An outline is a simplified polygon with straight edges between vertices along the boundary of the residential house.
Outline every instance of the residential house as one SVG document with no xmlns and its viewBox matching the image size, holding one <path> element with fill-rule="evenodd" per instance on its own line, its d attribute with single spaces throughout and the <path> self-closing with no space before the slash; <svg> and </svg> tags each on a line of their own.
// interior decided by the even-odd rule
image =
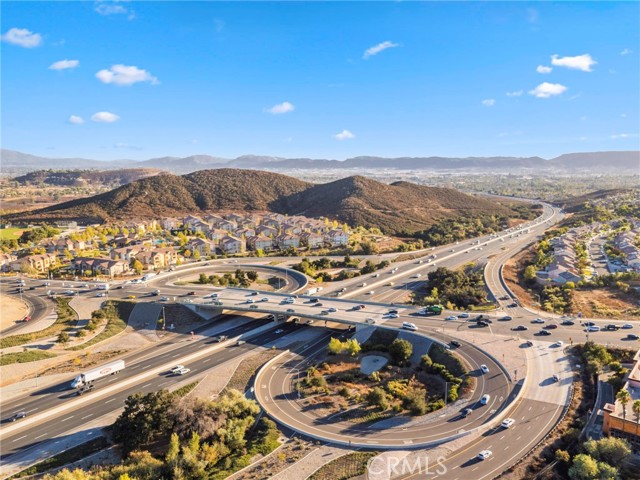
<svg viewBox="0 0 640 480">
<path fill-rule="evenodd" d="M 96 275 L 106 275 L 112 277 L 128 272 L 130 268 L 128 262 L 123 260 L 113 260 L 109 258 L 76 257 L 71 263 L 71 267 L 76 273 Z"/>
<path fill-rule="evenodd" d="M 280 249 L 284 249 L 292 247 L 297 249 L 300 245 L 300 237 L 297 235 L 283 234 L 276 237 L 276 244 Z"/>
<path fill-rule="evenodd" d="M 5 272 L 7 272 L 11 270 L 11 263 L 16 261 L 17 260 L 17 256 L 13 254 L 9 253 L 5 253 L 7 254 L 0 254 L 0 271 Z"/>
<path fill-rule="evenodd" d="M 324 246 L 324 237 L 318 233 L 310 232 L 305 232 L 300 235 L 301 243 L 311 248 L 318 248 Z"/>
<path fill-rule="evenodd" d="M 328 232 L 325 236 L 325 240 L 333 247 L 340 246 L 347 246 L 349 239 L 349 234 L 341 229 L 333 229 Z"/>
<path fill-rule="evenodd" d="M 247 239 L 247 243 L 252 250 L 261 250 L 266 252 L 272 250 L 274 246 L 274 242 L 273 242 L 272 238 L 261 235 L 257 235 Z"/>
<path fill-rule="evenodd" d="M 215 243 L 209 240 L 199 238 L 189 239 L 189 241 L 187 244 L 188 248 L 192 251 L 192 254 L 196 252 L 196 250 L 201 257 L 205 257 L 209 255 L 213 252 L 215 252 Z"/>
<path fill-rule="evenodd" d="M 178 228 L 182 223 L 179 219 L 175 218 L 165 218 L 161 220 L 161 227 L 165 230 L 173 230 Z"/>
<path fill-rule="evenodd" d="M 270 226 L 265 225 L 261 225 L 257 227 L 256 227 L 255 231 L 257 235 L 261 235 L 269 237 L 275 237 L 278 233 L 278 232 L 277 228 L 274 228 Z"/>
<path fill-rule="evenodd" d="M 240 237 L 244 236 L 246 238 L 252 237 L 256 235 L 256 233 L 254 229 L 248 228 L 239 228 L 241 229 L 237 229 L 234 233 L 234 236 Z"/>
<path fill-rule="evenodd" d="M 22 271 L 25 269 L 29 269 L 39 273 L 46 273 L 49 268 L 56 266 L 58 261 L 56 255 L 51 253 L 44 254 L 39 254 L 26 256 L 21 258 L 17 258 L 10 263 L 11 269 L 14 271 Z"/>
<path fill-rule="evenodd" d="M 244 239 L 239 238 L 229 235 L 219 240 L 219 247 L 222 252 L 226 254 L 233 254 L 242 253 L 246 251 L 246 243 Z"/>
</svg>

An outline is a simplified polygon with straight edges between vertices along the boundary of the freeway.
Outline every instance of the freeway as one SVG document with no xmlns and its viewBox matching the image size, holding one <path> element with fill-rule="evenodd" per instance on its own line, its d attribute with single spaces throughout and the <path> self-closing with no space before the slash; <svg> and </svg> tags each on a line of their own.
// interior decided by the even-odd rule
<svg viewBox="0 0 640 480">
<path fill-rule="evenodd" d="M 51 409 L 71 409 L 79 397 L 84 402 L 98 396 L 102 388 L 117 386 L 131 380 L 135 380 L 147 370 L 166 364 L 178 363 L 183 358 L 217 342 L 208 336 L 202 340 L 175 339 L 155 345 L 153 351 L 139 351 L 123 357 L 127 367 L 116 376 L 111 376 L 97 381 L 95 390 L 81 397 L 69 385 L 75 374 L 70 374 L 68 379 L 58 384 L 34 392 L 25 398 L 18 398 L 4 403 L 2 409 L 5 416 L 2 421 L 0 431 L 3 439 L 0 451 L 2 459 L 26 447 L 31 446 L 34 436 L 30 433 L 18 429 L 22 438 L 16 438 L 16 434 L 4 434 L 9 428 L 19 427 L 27 422 L 11 423 L 8 418 L 16 411 L 24 411 L 31 417 Z M 250 320 L 239 318 L 233 318 L 224 322 L 222 328 L 214 328 L 210 335 L 223 335 L 234 337 L 248 333 L 252 330 L 269 323 L 265 320 Z M 183 378 L 159 375 L 151 379 L 143 378 L 124 391 L 128 395 L 139 391 L 141 381 L 151 381 L 150 386 L 162 388 Z M 275 337 L 270 332 L 236 348 L 225 349 L 225 356 L 221 360 L 227 359 L 249 349 L 270 341 Z M 122 405 L 122 401 L 108 406 L 109 402 L 102 400 L 95 403 L 85 412 L 90 417 L 96 418 Z M 78 419 L 74 422 L 47 428 L 39 423 L 35 426 L 28 425 L 29 432 L 42 434 L 45 429 L 48 438 L 55 434 L 49 430 L 69 429 L 81 425 L 83 419 Z M 205 358 L 202 363 L 192 365 L 191 376 L 222 362 L 216 361 L 207 366 L 209 360 Z M 296 328 L 292 323 L 288 328 Z M 51 420 L 55 426 L 56 419 Z M 229 327 L 235 323 L 240 325 Z"/>
</svg>

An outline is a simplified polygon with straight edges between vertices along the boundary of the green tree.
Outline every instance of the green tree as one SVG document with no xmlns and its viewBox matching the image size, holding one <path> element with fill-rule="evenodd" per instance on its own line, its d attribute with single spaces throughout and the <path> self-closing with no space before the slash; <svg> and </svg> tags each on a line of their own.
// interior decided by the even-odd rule
<svg viewBox="0 0 640 480">
<path fill-rule="evenodd" d="M 632 410 L 634 414 L 636 423 L 635 430 L 635 435 L 638 436 L 638 431 L 640 424 L 640 400 L 635 400 L 632 405 Z"/>
<path fill-rule="evenodd" d="M 424 388 L 420 388 L 412 386 L 410 386 L 407 391 L 403 399 L 403 403 L 406 408 L 414 415 L 423 415 L 427 413 L 428 409 L 426 398 L 426 391 Z"/>
<path fill-rule="evenodd" d="M 616 395 L 616 400 L 622 405 L 623 421 L 623 430 L 624 432 L 626 421 L 626 408 L 627 404 L 631 401 L 631 394 L 625 389 L 621 389 Z"/>
<path fill-rule="evenodd" d="M 131 267 L 136 273 L 136 274 L 140 275 L 141 274 L 143 269 L 143 265 L 139 260 L 135 259 L 132 262 Z"/>
<path fill-rule="evenodd" d="M 525 281 L 529 283 L 533 283 L 535 281 L 536 275 L 536 270 L 535 266 L 531 265 L 530 265 L 525 268 L 525 270 L 523 276 Z"/>
<path fill-rule="evenodd" d="M 366 396 L 366 399 L 369 405 L 375 406 L 379 408 L 383 411 L 389 409 L 389 402 L 388 397 L 386 393 L 381 387 L 375 387 L 369 391 Z"/>
<path fill-rule="evenodd" d="M 199 250 L 195 249 L 193 252 L 193 258 L 197 260 L 201 258 L 201 255 Z"/>
<path fill-rule="evenodd" d="M 175 464 L 178 458 L 180 451 L 180 446 L 178 434 L 174 432 L 171 435 L 169 446 L 165 458 L 166 462 L 170 465 Z"/>
<path fill-rule="evenodd" d="M 328 353 L 331 355 L 335 355 L 340 354 L 343 350 L 343 343 L 337 338 L 332 337 L 329 342 L 329 343 L 327 347 Z"/>
<path fill-rule="evenodd" d="M 252 282 L 253 282 L 257 281 L 258 277 L 258 273 L 255 271 L 247 271 L 246 274 L 247 278 Z"/>
<path fill-rule="evenodd" d="M 398 339 L 396 338 L 389 347 L 389 353 L 396 364 L 402 364 L 406 362 L 411 356 L 413 352 L 413 345 L 409 341 L 402 339 Z"/>
<path fill-rule="evenodd" d="M 361 351 L 362 349 L 357 339 L 353 338 L 355 339 L 350 339 L 346 341 L 346 344 L 345 349 L 348 354 L 353 357 L 357 356 Z"/>
<path fill-rule="evenodd" d="M 565 450 L 557 449 L 555 452 L 555 456 L 556 460 L 566 463 L 569 463 L 570 459 L 570 454 Z"/>
<path fill-rule="evenodd" d="M 70 339 L 70 337 L 68 333 L 63 331 L 58 335 L 57 342 L 63 344 L 61 345 L 65 346 L 69 343 Z"/>
<path fill-rule="evenodd" d="M 264 250 L 262 249 L 257 249 L 256 252 L 256 257 L 261 258 L 265 256 Z"/>
<path fill-rule="evenodd" d="M 572 480 L 594 480 L 598 478 L 598 473 L 599 471 L 597 461 L 587 454 L 579 454 L 574 457 L 573 464 L 568 471 L 569 478 Z"/>
<path fill-rule="evenodd" d="M 165 390 L 144 394 L 135 394 L 127 397 L 124 410 L 113 425 L 113 432 L 114 440 L 121 443 L 125 455 L 129 455 L 133 450 L 142 448 L 160 436 L 171 430 L 171 423 L 169 415 L 174 397 Z"/>
<path fill-rule="evenodd" d="M 599 440 L 590 440 L 584 443 L 583 447 L 586 453 L 593 457 L 596 461 L 603 462 L 613 465 L 621 465 L 631 453 L 630 446 L 626 440 L 613 437 L 605 437 Z"/>
</svg>

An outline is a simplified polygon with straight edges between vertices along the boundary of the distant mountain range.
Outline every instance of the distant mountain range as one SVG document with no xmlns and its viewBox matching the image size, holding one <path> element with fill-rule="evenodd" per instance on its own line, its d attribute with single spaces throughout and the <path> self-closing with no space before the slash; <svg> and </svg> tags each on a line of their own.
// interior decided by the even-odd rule
<svg viewBox="0 0 640 480">
<path fill-rule="evenodd" d="M 546 172 L 617 173 L 638 172 L 640 168 L 640 151 L 622 151 L 571 153 L 547 160 L 539 157 L 476 157 L 458 158 L 436 157 L 408 157 L 388 158 L 368 156 L 353 157 L 343 161 L 322 159 L 298 158 L 286 158 L 252 155 L 247 155 L 232 159 L 228 159 L 204 155 L 196 155 L 182 158 L 178 157 L 163 157 L 140 161 L 126 160 L 101 161 L 78 158 L 45 158 L 10 150 L 2 149 L 0 162 L 2 173 L 16 174 L 43 169 L 88 169 L 155 168 L 178 174 L 189 173 L 204 169 L 227 168 L 257 169 L 270 171 L 304 169 L 385 169 L 408 170 L 429 170 L 440 171 L 445 170 L 489 172 L 522 172 L 537 173 Z"/>
<path fill-rule="evenodd" d="M 484 197 L 471 196 L 452 189 L 428 187 L 405 182 L 397 182 L 389 185 L 361 176 L 354 176 L 323 184 L 313 184 L 280 174 L 261 171 L 223 168 L 212 170 L 203 170 L 181 176 L 166 173 L 134 181 L 103 194 L 62 203 L 47 208 L 7 215 L 6 221 L 50 222 L 63 219 L 76 220 L 82 223 L 101 223 L 107 221 L 158 218 L 221 211 L 225 212 L 270 211 L 286 214 L 336 219 L 353 226 L 377 227 L 390 234 L 423 230 L 443 219 L 486 215 L 517 216 L 508 204 Z"/>
</svg>

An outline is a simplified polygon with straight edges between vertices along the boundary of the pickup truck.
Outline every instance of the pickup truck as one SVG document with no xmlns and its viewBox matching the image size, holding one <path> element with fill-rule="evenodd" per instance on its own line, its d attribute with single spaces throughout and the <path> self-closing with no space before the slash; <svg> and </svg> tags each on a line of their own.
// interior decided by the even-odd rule
<svg viewBox="0 0 640 480">
<path fill-rule="evenodd" d="M 222 342 L 228 339 L 228 337 L 224 335 L 218 335 L 220 336 L 213 337 L 213 341 L 216 342 Z"/>
</svg>

